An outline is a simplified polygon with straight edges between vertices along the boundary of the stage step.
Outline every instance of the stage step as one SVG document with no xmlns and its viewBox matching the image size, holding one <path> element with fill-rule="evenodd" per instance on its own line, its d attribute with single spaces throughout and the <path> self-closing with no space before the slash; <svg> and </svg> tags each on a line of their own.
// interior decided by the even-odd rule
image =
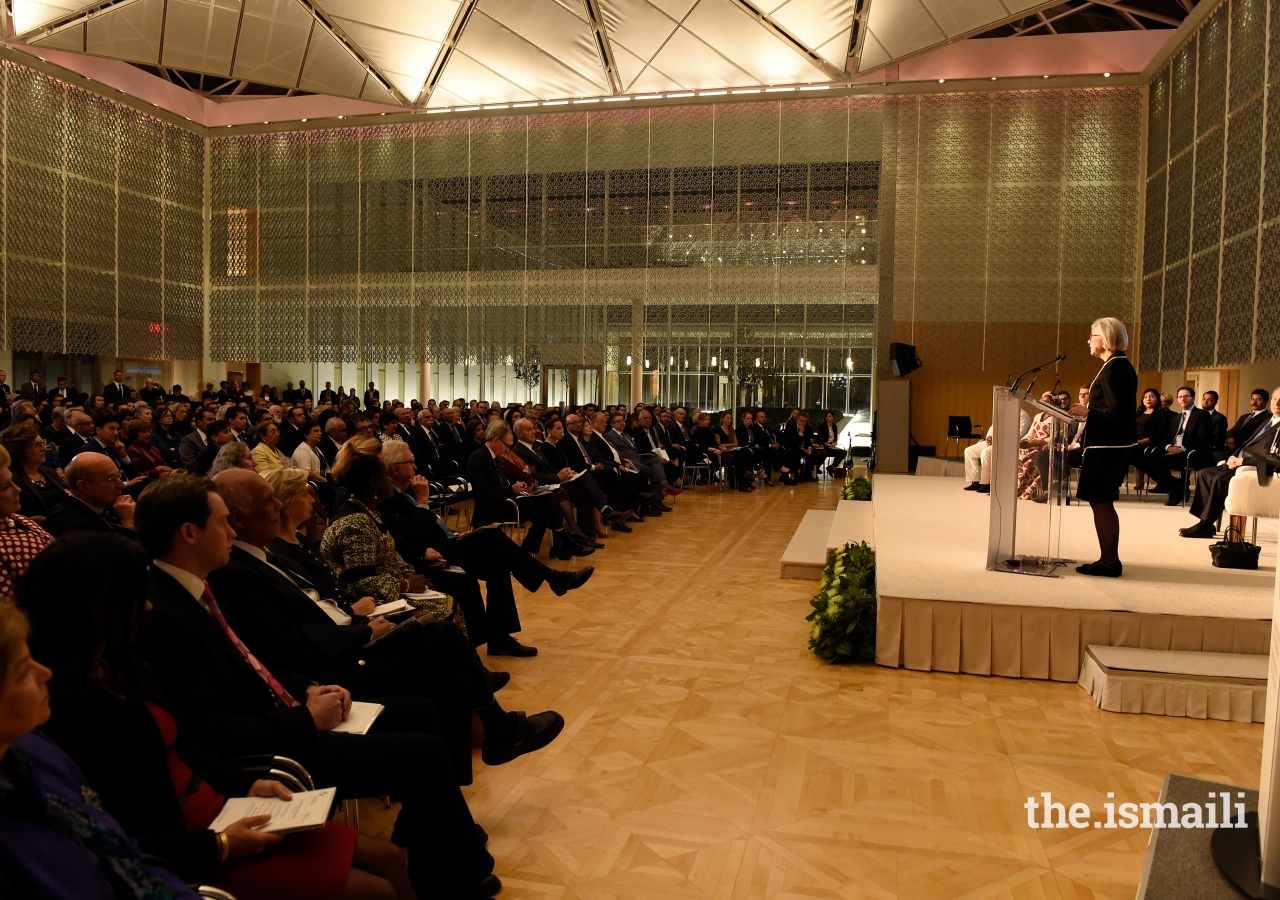
<svg viewBox="0 0 1280 900">
<path fill-rule="evenodd" d="M 916 476 L 927 476 L 963 478 L 965 473 L 963 460 L 934 457 L 919 457 L 915 472 Z"/>
<path fill-rule="evenodd" d="M 865 541 L 873 545 L 873 507 L 871 502 L 840 500 L 836 510 L 810 510 L 806 514 L 783 555 L 780 567 L 780 578 L 814 580 L 819 579 L 826 564 L 828 550 L 848 543 Z"/>
<path fill-rule="evenodd" d="M 1108 711 L 1252 722 L 1264 722 L 1269 659 L 1268 655 L 1195 651 L 1161 650 L 1090 644 L 1081 667 L 1079 685 L 1092 695 L 1099 707 Z"/>
</svg>

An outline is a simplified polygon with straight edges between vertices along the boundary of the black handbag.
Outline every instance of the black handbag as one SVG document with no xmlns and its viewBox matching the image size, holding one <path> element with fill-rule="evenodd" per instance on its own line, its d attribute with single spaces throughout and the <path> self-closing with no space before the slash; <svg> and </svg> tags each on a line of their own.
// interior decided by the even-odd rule
<svg viewBox="0 0 1280 900">
<path fill-rule="evenodd" d="M 1223 540 L 1210 545 L 1210 549 L 1213 567 L 1224 568 L 1257 570 L 1261 547 L 1245 541 L 1231 541 Z"/>
</svg>

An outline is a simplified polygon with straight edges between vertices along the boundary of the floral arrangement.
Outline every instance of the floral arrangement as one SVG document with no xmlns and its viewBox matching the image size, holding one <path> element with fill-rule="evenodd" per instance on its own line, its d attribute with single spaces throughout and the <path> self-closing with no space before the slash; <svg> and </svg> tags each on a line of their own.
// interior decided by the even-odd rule
<svg viewBox="0 0 1280 900">
<path fill-rule="evenodd" d="M 818 593 L 811 601 L 812 611 L 805 619 L 812 623 L 809 647 L 815 654 L 831 663 L 874 660 L 875 649 L 876 607 L 874 556 L 867 542 L 848 544 L 833 551 L 823 573 Z"/>
<path fill-rule="evenodd" d="M 841 500 L 854 500 L 867 501 L 871 500 L 872 490 L 871 483 L 864 477 L 860 476 L 847 481 L 843 487 L 841 493 Z"/>
</svg>

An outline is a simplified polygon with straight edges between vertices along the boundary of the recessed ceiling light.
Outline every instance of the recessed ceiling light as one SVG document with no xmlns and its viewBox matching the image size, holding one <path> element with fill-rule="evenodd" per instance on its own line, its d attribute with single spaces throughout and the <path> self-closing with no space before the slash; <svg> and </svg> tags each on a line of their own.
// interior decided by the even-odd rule
<svg viewBox="0 0 1280 900">
<path fill-rule="evenodd" d="M 533 102 L 528 102 L 512 104 L 512 108 L 522 108 L 535 107 L 539 104 L 535 101 Z"/>
<path fill-rule="evenodd" d="M 651 94 L 649 95 L 643 95 L 635 97 L 634 99 L 639 100 L 651 100 L 662 99 L 662 94 Z"/>
<path fill-rule="evenodd" d="M 509 108 L 509 104 L 492 104 L 488 105 L 484 105 L 482 108 L 486 110 L 491 109 L 504 109 Z"/>
<path fill-rule="evenodd" d="M 471 106 L 454 108 L 454 112 L 475 111 L 481 108 L 478 106 L 473 106 L 475 105 Z"/>
<path fill-rule="evenodd" d="M 722 96 L 727 94 L 727 90 L 716 90 L 714 91 L 702 91 L 698 92 L 698 96 Z"/>
<path fill-rule="evenodd" d="M 939 78 L 937 82 L 941 84 L 945 83 L 945 78 Z"/>
<path fill-rule="evenodd" d="M 265 125 L 269 125 L 272 124 L 268 121 L 264 121 L 263 124 Z"/>
<path fill-rule="evenodd" d="M 542 105 L 545 106 L 563 105 L 567 105 L 569 101 L 565 100 L 557 100 L 553 101 L 544 101 Z"/>
<path fill-rule="evenodd" d="M 776 87 L 772 88 L 767 88 L 766 92 L 770 93 L 779 92 L 790 92 L 795 91 L 795 87 Z"/>
<path fill-rule="evenodd" d="M 346 119 L 344 115 L 339 115 L 337 118 L 340 120 Z"/>
<path fill-rule="evenodd" d="M 385 116 L 388 114 L 385 112 L 380 113 L 381 116 Z"/>
<path fill-rule="evenodd" d="M 688 91 L 689 92 L 671 93 L 666 96 L 669 98 L 685 98 L 694 96 L 694 92 Z"/>
<path fill-rule="evenodd" d="M 992 81 L 996 81 L 997 79 L 996 75 L 989 78 Z"/>
<path fill-rule="evenodd" d="M 1111 73 L 1109 72 L 1103 72 L 1103 77 L 1107 78 L 1111 77 Z"/>
<path fill-rule="evenodd" d="M 303 118 L 302 120 L 301 118 L 301 122 L 305 123 L 309 120 L 307 118 Z"/>
<path fill-rule="evenodd" d="M 585 104 L 596 103 L 600 102 L 598 98 L 590 98 L 586 99 L 580 99 L 572 101 L 575 104 Z"/>
<path fill-rule="evenodd" d="M 803 86 L 799 89 L 802 91 L 829 90 L 831 86 L 827 85 L 815 85 L 813 86 Z"/>
<path fill-rule="evenodd" d="M 432 114 L 447 113 L 451 111 L 449 108 L 435 108 L 426 110 L 427 114 Z"/>
<path fill-rule="evenodd" d="M 1048 79 L 1050 76 L 1046 74 L 1041 77 L 1044 79 Z"/>
<path fill-rule="evenodd" d="M 761 93 L 760 89 L 737 89 L 732 91 L 732 94 L 736 95 L 743 94 L 750 94 Z"/>
<path fill-rule="evenodd" d="M 603 98 L 603 102 L 616 102 L 629 101 L 631 98 L 628 96 L 614 96 Z"/>
</svg>

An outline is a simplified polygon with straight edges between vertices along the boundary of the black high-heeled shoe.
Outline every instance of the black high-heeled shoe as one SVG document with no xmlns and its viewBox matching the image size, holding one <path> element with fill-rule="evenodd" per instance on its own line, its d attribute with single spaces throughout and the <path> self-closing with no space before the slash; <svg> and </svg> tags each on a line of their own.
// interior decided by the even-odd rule
<svg viewBox="0 0 1280 900">
<path fill-rule="evenodd" d="M 1096 576 L 1117 578 L 1121 577 L 1123 569 L 1122 563 L 1118 561 L 1115 565 L 1104 564 L 1100 562 L 1088 563 L 1077 566 L 1076 571 L 1081 574 Z"/>
</svg>

